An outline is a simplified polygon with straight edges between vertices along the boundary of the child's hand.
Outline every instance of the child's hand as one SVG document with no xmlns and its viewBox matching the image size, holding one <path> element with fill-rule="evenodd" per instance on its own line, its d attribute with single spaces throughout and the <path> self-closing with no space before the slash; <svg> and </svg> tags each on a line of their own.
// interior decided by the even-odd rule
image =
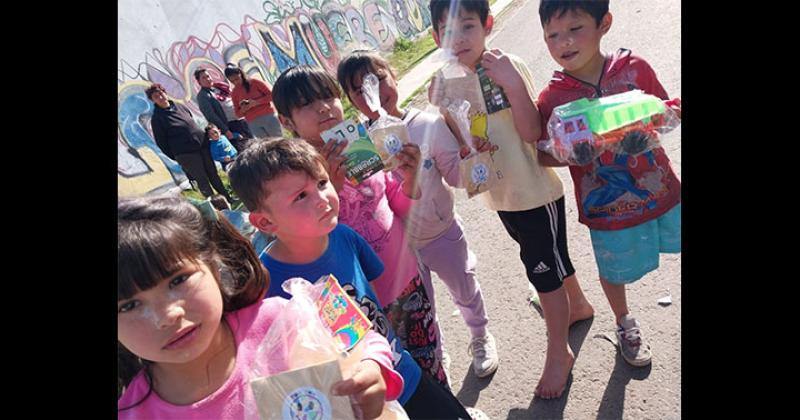
<svg viewBox="0 0 800 420">
<path fill-rule="evenodd" d="M 421 153 L 418 145 L 411 143 L 405 143 L 402 148 L 395 156 L 400 163 L 397 170 L 401 175 L 403 179 L 403 192 L 409 197 L 414 199 L 418 198 L 418 191 L 416 187 L 416 181 L 420 160 L 421 162 Z"/>
<path fill-rule="evenodd" d="M 351 396 L 356 416 L 365 419 L 372 419 L 376 418 L 381 414 L 385 400 L 386 385 L 381 373 L 380 365 L 375 361 L 367 359 L 360 362 L 355 369 L 353 376 L 347 379 L 340 381 L 333 385 L 332 390 L 334 395 Z"/>
<path fill-rule="evenodd" d="M 224 158 L 224 162 L 226 162 L 226 163 L 231 161 L 231 158 L 229 156 L 225 156 Z"/>
<path fill-rule="evenodd" d="M 487 152 L 493 152 L 499 149 L 499 146 L 493 144 L 487 140 L 476 136 L 472 136 L 473 144 L 475 145 L 475 149 L 480 153 Z"/>
<path fill-rule="evenodd" d="M 461 159 L 467 158 L 466 157 L 470 154 L 472 150 L 469 146 L 465 145 L 463 146 L 461 146 L 459 153 Z"/>
<path fill-rule="evenodd" d="M 328 172 L 331 182 L 336 190 L 338 192 L 342 190 L 344 183 L 346 172 L 346 164 L 345 166 L 346 156 L 342 154 L 347 145 L 347 141 L 337 142 L 329 140 L 320 151 L 321 155 L 324 157 L 328 164 Z"/>
<path fill-rule="evenodd" d="M 681 118 L 681 99 L 676 97 L 669 101 L 667 101 L 668 107 L 674 111 L 675 111 L 676 115 L 680 120 Z"/>
<path fill-rule="evenodd" d="M 400 165 L 398 166 L 398 170 L 402 175 L 404 180 L 412 180 L 416 177 L 416 173 L 421 159 L 421 152 L 418 145 L 411 143 L 406 143 L 396 155 L 396 158 L 400 161 Z"/>
<path fill-rule="evenodd" d="M 488 76 L 498 85 L 506 91 L 525 90 L 525 86 L 521 77 L 511 62 L 510 57 L 498 49 L 484 51 L 482 58 L 481 64 L 485 69 Z"/>
</svg>

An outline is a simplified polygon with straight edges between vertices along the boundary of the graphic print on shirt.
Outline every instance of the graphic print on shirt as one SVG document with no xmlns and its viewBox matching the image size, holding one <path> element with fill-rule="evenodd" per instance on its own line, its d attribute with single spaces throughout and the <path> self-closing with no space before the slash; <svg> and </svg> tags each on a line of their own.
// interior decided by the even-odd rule
<svg viewBox="0 0 800 420">
<path fill-rule="evenodd" d="M 384 309 L 394 330 L 404 347 L 417 362 L 422 369 L 443 385 L 449 388 L 442 364 L 441 359 L 437 357 L 435 351 L 438 344 L 438 335 L 435 327 L 431 302 L 422 282 L 421 278 L 418 274 L 401 293 L 399 297 Z"/>
</svg>

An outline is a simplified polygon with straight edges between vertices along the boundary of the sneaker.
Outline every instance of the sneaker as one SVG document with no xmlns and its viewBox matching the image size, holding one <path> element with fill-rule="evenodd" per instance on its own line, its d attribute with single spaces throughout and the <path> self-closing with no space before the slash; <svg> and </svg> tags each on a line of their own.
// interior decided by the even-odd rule
<svg viewBox="0 0 800 420">
<path fill-rule="evenodd" d="M 651 352 L 650 345 L 643 340 L 641 336 L 640 325 L 636 319 L 628 315 L 624 315 L 621 320 L 621 324 L 616 332 L 617 343 L 621 353 L 626 362 L 634 366 L 639 367 L 645 366 L 651 363 Z"/>
<path fill-rule="evenodd" d="M 465 409 L 472 419 L 473 420 L 490 420 L 490 418 L 481 410 L 474 407 L 465 407 Z"/>
<path fill-rule="evenodd" d="M 495 340 L 491 333 L 487 332 L 485 337 L 473 337 L 470 343 L 468 352 L 473 358 L 473 372 L 480 378 L 485 377 L 495 372 L 499 364 L 497 353 Z"/>
</svg>

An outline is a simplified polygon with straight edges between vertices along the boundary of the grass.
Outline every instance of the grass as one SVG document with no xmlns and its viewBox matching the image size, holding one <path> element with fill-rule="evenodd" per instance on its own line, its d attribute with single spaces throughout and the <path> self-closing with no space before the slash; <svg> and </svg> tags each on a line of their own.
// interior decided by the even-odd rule
<svg viewBox="0 0 800 420">
<path fill-rule="evenodd" d="M 437 49 L 437 47 L 430 32 L 426 31 L 425 35 L 412 41 L 404 38 L 399 38 L 395 43 L 394 51 L 388 60 L 394 69 L 398 79 L 407 73 L 412 67 Z"/>
<path fill-rule="evenodd" d="M 425 90 L 427 89 L 427 87 L 428 81 L 432 78 L 428 78 L 422 85 L 413 92 L 401 103 L 400 108 L 404 108 L 411 102 L 420 94 Z"/>
<path fill-rule="evenodd" d="M 184 197 L 189 198 L 200 200 L 205 200 L 206 198 L 198 191 L 193 189 L 181 191 L 181 193 Z M 226 173 L 218 170 L 218 173 L 224 185 L 227 190 L 232 192 L 229 179 Z M 239 203 L 232 206 L 232 210 L 244 210 L 243 203 Z"/>
</svg>

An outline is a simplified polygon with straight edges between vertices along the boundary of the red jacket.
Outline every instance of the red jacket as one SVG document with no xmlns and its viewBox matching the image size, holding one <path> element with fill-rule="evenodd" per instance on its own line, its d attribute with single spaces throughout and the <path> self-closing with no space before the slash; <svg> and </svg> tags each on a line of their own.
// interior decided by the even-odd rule
<svg viewBox="0 0 800 420">
<path fill-rule="evenodd" d="M 664 149 L 660 147 L 635 157 L 624 155 L 615 155 L 609 150 L 586 166 L 569 166 L 579 210 L 579 222 L 597 230 L 618 230 L 638 225 L 661 216 L 681 201 L 681 184 L 674 172 Z M 638 89 L 666 100 L 668 95 L 648 63 L 625 48 L 606 58 L 598 86 L 579 80 L 559 71 L 555 72 L 549 83 L 540 93 L 537 104 L 542 118 L 542 140 L 546 140 L 548 136 L 546 125 L 555 107 L 581 98 L 596 98 Z"/>
<path fill-rule="evenodd" d="M 234 88 L 231 94 L 231 98 L 233 102 L 235 114 L 239 117 L 251 121 L 258 117 L 265 115 L 274 113 L 271 103 L 272 97 L 272 92 L 265 83 L 257 79 L 249 78 L 250 87 L 250 91 L 246 92 L 243 85 Z M 240 103 L 241 99 L 249 99 L 251 100 L 263 98 L 262 97 L 266 98 L 266 104 L 250 109 L 247 113 L 242 113 Z"/>
</svg>

